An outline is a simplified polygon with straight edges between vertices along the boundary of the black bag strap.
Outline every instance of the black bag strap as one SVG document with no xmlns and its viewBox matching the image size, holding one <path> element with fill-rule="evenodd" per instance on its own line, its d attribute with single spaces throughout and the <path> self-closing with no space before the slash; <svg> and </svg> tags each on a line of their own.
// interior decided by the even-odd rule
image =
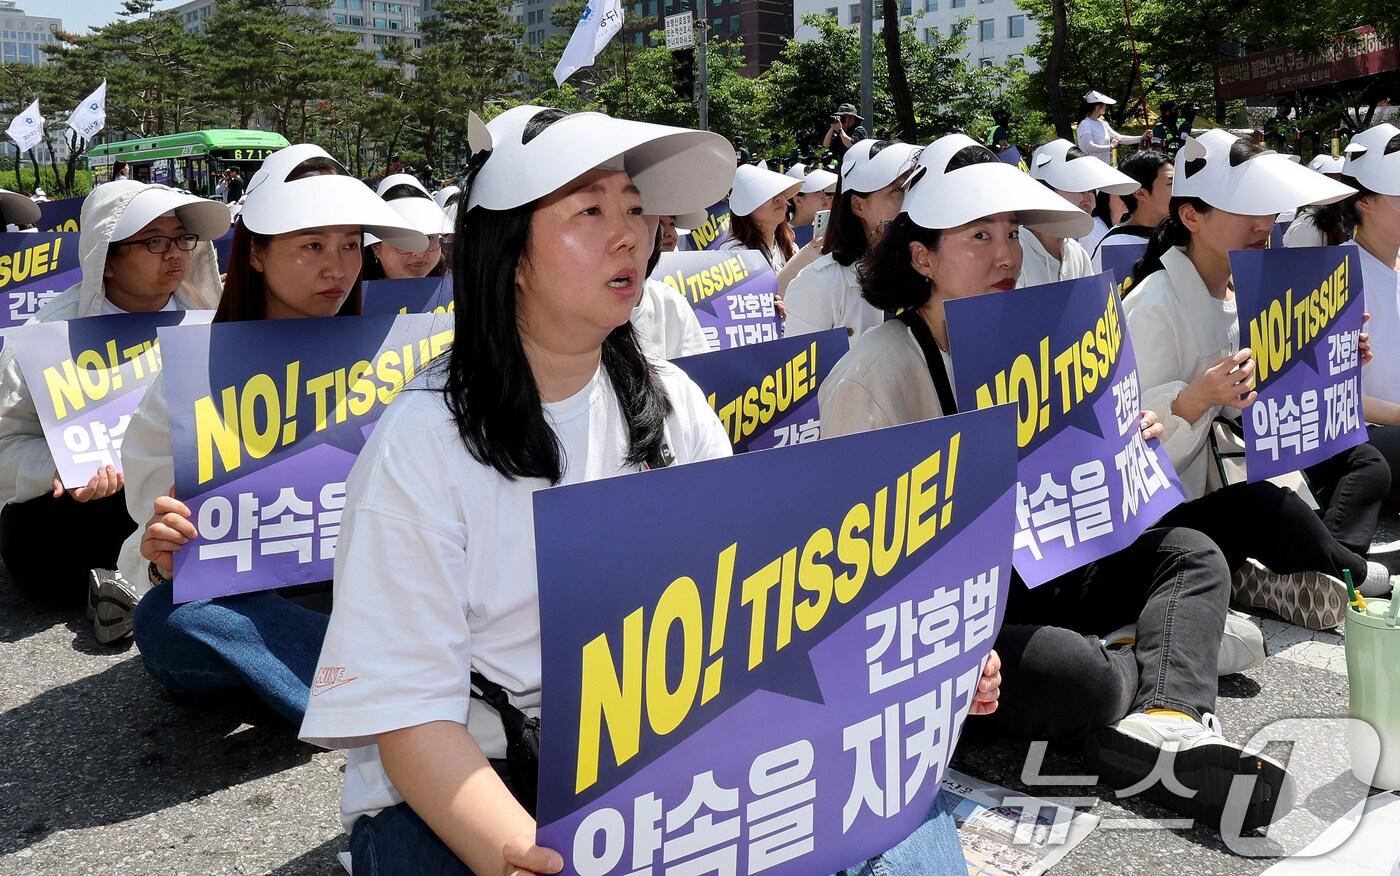
<svg viewBox="0 0 1400 876">
<path fill-rule="evenodd" d="M 513 738 L 520 733 L 530 719 L 520 710 L 511 703 L 507 694 L 503 687 L 487 679 L 474 669 L 471 673 L 471 685 L 481 692 L 473 691 L 472 695 L 493 707 L 499 714 L 506 731 L 507 740 Z"/>
<path fill-rule="evenodd" d="M 1145 243 L 1149 242 L 1154 229 L 1146 226 L 1129 224 L 1112 227 L 1096 245 L 1095 251 L 1090 256 L 1097 255 L 1103 246 L 1103 241 L 1110 237 L 1123 236 L 1131 236 L 1140 238 Z"/>
<path fill-rule="evenodd" d="M 935 387 L 943 414 L 948 415 L 957 413 L 957 405 L 942 354 L 936 344 L 928 326 L 915 308 L 908 308 L 896 317 L 908 327 L 922 351 L 927 363 L 928 370 Z"/>
</svg>

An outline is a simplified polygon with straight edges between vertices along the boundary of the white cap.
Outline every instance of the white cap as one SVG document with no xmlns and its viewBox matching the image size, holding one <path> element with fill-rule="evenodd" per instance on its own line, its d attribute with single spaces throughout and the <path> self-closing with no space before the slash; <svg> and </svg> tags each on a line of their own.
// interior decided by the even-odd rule
<svg viewBox="0 0 1400 876">
<path fill-rule="evenodd" d="M 901 142 L 890 142 L 872 156 L 872 149 L 881 142 L 867 138 L 856 143 L 845 153 L 840 168 L 840 176 L 843 190 L 865 194 L 877 191 L 891 184 L 904 172 L 913 168 L 922 147 Z"/>
<path fill-rule="evenodd" d="M 1354 179 L 1367 189 L 1378 194 L 1389 195 L 1400 195 L 1400 151 L 1388 151 L 1389 144 L 1400 135 L 1400 128 L 1388 123 L 1382 123 L 1356 135 L 1345 149 L 1345 161 L 1341 172 Z"/>
<path fill-rule="evenodd" d="M 408 174 L 395 174 L 384 177 L 376 191 L 381 198 L 396 186 L 408 186 L 419 194 L 395 198 L 387 201 L 388 205 L 412 226 L 428 236 L 452 233 L 452 228 L 443 209 L 439 206 L 418 179 Z M 374 235 L 366 232 L 364 243 L 370 245 L 381 241 Z"/>
<path fill-rule="evenodd" d="M 833 192 L 840 178 L 836 174 L 820 168 L 809 170 L 806 176 L 800 194 L 809 194 L 826 191 Z"/>
<path fill-rule="evenodd" d="M 775 197 L 790 198 L 803 188 L 803 181 L 753 165 L 739 165 L 734 169 L 733 184 L 729 199 L 731 215 L 747 216 Z"/>
<path fill-rule="evenodd" d="M 231 218 L 226 204 L 202 198 L 158 184 L 150 184 L 131 198 L 111 234 L 110 241 L 115 242 L 130 239 L 157 218 L 174 212 L 188 233 L 196 234 L 202 240 L 213 240 L 223 236 L 229 230 Z"/>
<path fill-rule="evenodd" d="M 359 181 L 351 176 L 322 148 L 313 144 L 297 144 L 278 150 L 268 157 L 249 181 L 239 218 L 250 231 L 266 235 L 276 235 L 304 229 L 342 225 L 359 225 L 366 231 L 404 251 L 424 251 L 428 245 L 426 236 Z M 332 163 L 339 172 L 331 174 L 313 174 L 290 182 L 286 179 L 302 164 L 313 159 L 323 159 Z"/>
<path fill-rule="evenodd" d="M 787 169 L 786 175 L 798 179 L 805 179 L 807 174 L 806 164 L 802 163 L 796 163 Z M 766 167 L 766 163 L 760 165 Z"/>
<path fill-rule="evenodd" d="M 1084 102 L 1088 104 L 1095 104 L 1116 105 L 1116 100 L 1096 90 L 1091 90 L 1084 95 Z"/>
<path fill-rule="evenodd" d="M 1187 137 L 1176 158 L 1173 191 L 1174 197 L 1196 197 L 1215 208 L 1242 215 L 1257 216 L 1276 214 L 1306 206 L 1327 204 L 1342 200 L 1353 193 L 1353 189 L 1296 163 L 1275 152 L 1264 152 L 1235 166 L 1231 165 L 1230 152 L 1238 137 L 1217 127 L 1196 137 Z M 1202 159 L 1205 163 L 1190 173 L 1187 166 Z"/>
<path fill-rule="evenodd" d="M 954 228 L 983 217 L 1013 211 L 1022 225 L 1059 237 L 1083 237 L 1093 228 L 1093 218 L 1017 169 L 998 160 L 985 146 L 962 134 L 951 134 L 936 140 L 922 151 L 904 199 L 903 210 L 919 226 L 930 229 Z M 948 171 L 946 167 L 954 156 L 968 147 L 985 151 L 992 160 Z"/>
<path fill-rule="evenodd" d="M 4 189 L 0 189 L 0 217 L 5 224 L 24 225 L 33 225 L 39 222 L 41 214 L 41 210 L 37 203 L 22 194 Z"/>
<path fill-rule="evenodd" d="M 647 215 L 676 215 L 709 206 L 722 199 L 729 185 L 736 159 L 732 146 L 719 134 L 613 118 L 598 112 L 573 112 L 548 125 L 528 142 L 523 142 L 526 125 L 545 108 L 524 104 L 502 113 L 485 126 L 491 153 L 471 184 L 468 207 L 504 210 L 521 206 L 548 195 L 589 171 L 612 162 L 627 173 L 640 191 Z"/>
<path fill-rule="evenodd" d="M 1064 139 L 1057 139 L 1045 144 L 1035 150 L 1032 157 L 1030 174 L 1033 179 L 1040 180 L 1061 191 L 1075 193 L 1094 191 L 1103 191 L 1121 196 L 1135 193 L 1141 186 L 1137 181 L 1117 170 L 1107 163 L 1092 156 L 1084 155 L 1071 159 L 1066 158 L 1067 152 L 1075 145 Z"/>
<path fill-rule="evenodd" d="M 438 206 L 446 209 L 448 205 L 448 201 L 459 195 L 461 191 L 460 187 L 455 185 L 451 185 L 440 189 L 432 194 L 433 199 Z"/>
<path fill-rule="evenodd" d="M 1315 156 L 1307 165 L 1313 171 L 1325 174 L 1343 174 L 1344 162 L 1344 157 L 1335 157 L 1326 153 L 1322 153 Z"/>
</svg>

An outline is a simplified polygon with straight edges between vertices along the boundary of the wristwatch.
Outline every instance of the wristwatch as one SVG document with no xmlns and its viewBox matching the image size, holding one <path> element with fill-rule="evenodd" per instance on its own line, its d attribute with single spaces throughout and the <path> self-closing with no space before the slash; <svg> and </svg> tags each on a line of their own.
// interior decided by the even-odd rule
<svg viewBox="0 0 1400 876">
<path fill-rule="evenodd" d="M 154 561 L 148 562 L 148 579 L 152 586 L 156 586 L 172 584 L 171 579 L 166 578 L 160 571 Z"/>
</svg>

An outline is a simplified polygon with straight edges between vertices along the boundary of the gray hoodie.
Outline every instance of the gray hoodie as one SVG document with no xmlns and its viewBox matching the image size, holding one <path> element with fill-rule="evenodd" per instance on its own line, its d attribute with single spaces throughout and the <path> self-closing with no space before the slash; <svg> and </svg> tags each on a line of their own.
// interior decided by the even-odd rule
<svg viewBox="0 0 1400 876">
<path fill-rule="evenodd" d="M 23 502 L 51 492 L 57 471 L 46 442 L 29 390 L 11 350 L 0 352 L 0 501 L 8 503 Z M 98 187 L 86 199 L 82 207 L 79 243 L 82 281 L 50 299 L 30 322 L 55 322 L 101 314 L 105 298 L 104 273 L 112 234 L 130 201 L 138 194 L 156 186 L 121 179 Z M 212 242 L 203 242 L 190 256 L 185 278 L 173 295 L 174 306 L 180 310 L 215 309 L 222 291 L 216 254 Z"/>
</svg>

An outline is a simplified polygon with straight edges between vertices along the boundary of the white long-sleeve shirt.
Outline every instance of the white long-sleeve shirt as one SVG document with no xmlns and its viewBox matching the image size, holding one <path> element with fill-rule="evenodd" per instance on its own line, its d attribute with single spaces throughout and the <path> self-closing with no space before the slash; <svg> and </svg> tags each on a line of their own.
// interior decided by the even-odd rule
<svg viewBox="0 0 1400 876">
<path fill-rule="evenodd" d="M 784 330 L 786 337 L 844 327 L 853 339 L 885 322 L 884 312 L 865 301 L 862 295 L 855 264 L 844 266 L 836 262 L 833 255 L 827 253 L 805 267 L 789 285 L 785 298 L 787 314 Z"/>
<path fill-rule="evenodd" d="M 1085 117 L 1079 124 L 1077 131 L 1077 144 L 1084 153 L 1095 157 L 1107 163 L 1113 146 L 1112 140 L 1115 136 L 1123 144 L 1135 144 L 1141 142 L 1141 135 L 1132 136 L 1118 133 L 1105 120 Z"/>
<path fill-rule="evenodd" d="M 1057 259 L 1049 252 L 1036 235 L 1028 229 L 1023 228 L 1020 235 L 1020 242 L 1023 252 L 1022 268 L 1016 284 L 1017 289 L 1089 276 L 1094 272 L 1089 256 L 1077 240 L 1070 238 L 1062 239 L 1062 259 Z"/>
<path fill-rule="evenodd" d="M 1212 420 L 1226 408 L 1215 405 L 1193 424 L 1172 412 L 1172 403 L 1189 384 L 1226 355 L 1240 349 L 1235 297 L 1225 300 L 1213 298 L 1193 264 L 1181 248 L 1171 248 L 1161 257 L 1164 269 L 1149 275 L 1123 303 L 1127 325 L 1137 360 L 1143 408 L 1156 412 L 1166 431 L 1161 441 L 1176 469 L 1188 500 L 1205 495 L 1209 457 L 1207 446 Z"/>
</svg>

